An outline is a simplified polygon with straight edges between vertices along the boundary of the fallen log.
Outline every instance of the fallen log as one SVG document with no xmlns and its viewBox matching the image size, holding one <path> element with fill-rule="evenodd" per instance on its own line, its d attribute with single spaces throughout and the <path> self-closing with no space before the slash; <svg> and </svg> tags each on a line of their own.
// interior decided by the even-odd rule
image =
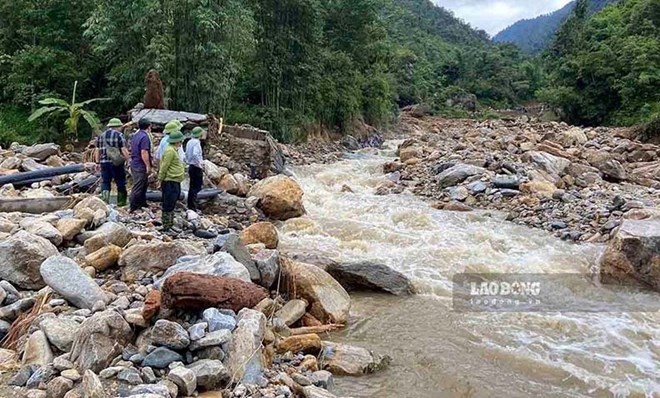
<svg viewBox="0 0 660 398">
<path fill-rule="evenodd" d="M 83 164 L 76 164 L 60 167 L 55 167 L 42 170 L 38 170 L 26 172 L 16 173 L 0 177 L 0 186 L 7 184 L 14 184 L 37 179 L 48 179 L 60 175 L 79 173 L 85 171 L 85 168 Z"/>
<path fill-rule="evenodd" d="M 181 272 L 173 274 L 166 279 L 162 287 L 162 307 L 173 309 L 202 310 L 211 307 L 230 309 L 238 313 L 242 308 L 252 308 L 269 295 L 267 291 L 258 285 L 238 279 L 222 277 L 213 275 L 199 274 L 187 272 Z"/>
<path fill-rule="evenodd" d="M 205 189 L 200 191 L 198 195 L 199 200 L 211 199 L 221 194 L 223 190 L 215 189 Z M 147 200 L 154 202 L 162 202 L 162 191 L 147 191 Z M 179 199 L 182 200 L 185 198 L 183 192 L 182 193 Z"/>
<path fill-rule="evenodd" d="M 72 203 L 73 198 L 69 196 L 60 196 L 62 197 L 40 198 L 4 198 L 0 199 L 0 213 L 7 212 L 19 212 L 33 214 L 37 214 L 53 212 L 64 209 L 68 204 Z"/>
</svg>

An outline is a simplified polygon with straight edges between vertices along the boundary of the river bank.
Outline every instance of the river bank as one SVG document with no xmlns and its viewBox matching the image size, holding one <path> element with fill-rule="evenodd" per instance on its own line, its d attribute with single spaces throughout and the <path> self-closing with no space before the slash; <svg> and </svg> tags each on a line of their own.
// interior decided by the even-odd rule
<svg viewBox="0 0 660 398">
<path fill-rule="evenodd" d="M 531 122 L 525 119 L 510 121 L 497 120 L 485 121 L 446 119 L 427 116 L 416 117 L 404 112 L 398 121 L 384 136 L 402 141 L 397 151 L 398 158 L 384 163 L 383 170 L 389 179 L 376 188 L 379 195 L 398 194 L 406 190 L 432 201 L 437 208 L 454 211 L 491 210 L 499 212 L 506 220 L 551 232 L 562 239 L 580 242 L 608 242 L 624 218 L 639 219 L 660 216 L 660 146 L 640 142 L 630 138 L 631 132 L 625 129 L 572 127 L 562 123 Z M 349 147 L 338 142 L 318 142 L 292 148 L 292 158 L 324 163 L 337 161 Z"/>
</svg>

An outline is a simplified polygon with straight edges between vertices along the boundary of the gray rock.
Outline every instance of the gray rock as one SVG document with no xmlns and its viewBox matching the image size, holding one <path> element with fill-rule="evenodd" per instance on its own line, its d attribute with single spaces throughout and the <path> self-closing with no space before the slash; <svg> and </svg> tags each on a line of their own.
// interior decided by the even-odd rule
<svg viewBox="0 0 660 398">
<path fill-rule="evenodd" d="M 100 380 L 96 374 L 92 371 L 88 369 L 84 372 L 82 385 L 83 397 L 86 398 L 109 398 L 109 396 L 106 392 Z"/>
<path fill-rule="evenodd" d="M 520 184 L 520 180 L 519 180 L 518 176 L 512 175 L 496 175 L 492 180 L 493 185 L 497 188 L 514 189 L 518 189 Z"/>
<path fill-rule="evenodd" d="M 215 360 L 224 361 L 226 355 L 221 346 L 213 346 L 209 347 L 203 348 L 195 352 L 195 355 L 200 359 L 210 359 Z"/>
<path fill-rule="evenodd" d="M 178 262 L 167 270 L 163 276 L 155 284 L 155 288 L 160 288 L 166 279 L 173 274 L 180 272 L 189 272 L 201 274 L 220 276 L 239 279 L 249 282 L 251 281 L 249 272 L 244 265 L 236 261 L 229 253 L 223 252 L 217 252 L 212 255 L 200 256 L 186 256 L 184 260 Z"/>
<path fill-rule="evenodd" d="M 298 299 L 294 299 L 289 301 L 279 310 L 275 313 L 275 317 L 280 319 L 282 321 L 288 326 L 290 326 L 299 320 L 305 314 L 308 303 L 306 301 Z"/>
<path fill-rule="evenodd" d="M 550 154 L 546 152 L 536 151 L 525 152 L 524 159 L 532 163 L 540 169 L 554 176 L 562 176 L 571 163 L 568 159 Z"/>
<path fill-rule="evenodd" d="M 190 339 L 187 331 L 182 326 L 177 323 L 161 319 L 156 322 L 151 332 L 151 337 L 154 344 L 167 347 L 174 350 L 178 350 L 186 348 L 190 343 Z"/>
<path fill-rule="evenodd" d="M 21 313 L 25 312 L 33 307 L 35 303 L 35 299 L 30 297 L 18 300 L 10 305 L 0 308 L 0 319 L 7 321 L 14 321 Z"/>
<path fill-rule="evenodd" d="M 336 375 L 358 376 L 371 373 L 386 366 L 390 361 L 389 357 L 383 357 L 374 354 L 364 348 L 323 341 L 323 349 L 319 363 L 322 368 Z"/>
<path fill-rule="evenodd" d="M 277 250 L 263 249 L 252 255 L 252 257 L 259 271 L 260 275 L 259 285 L 260 285 L 268 289 L 274 285 L 278 278 L 280 272 L 279 253 Z"/>
<path fill-rule="evenodd" d="M 331 265 L 327 268 L 327 272 L 332 276 L 347 290 L 356 290 L 363 289 L 383 291 L 396 295 L 408 295 L 413 293 L 414 289 L 409 279 L 401 273 L 383 264 L 367 262 L 344 264 L 335 264 Z"/>
<path fill-rule="evenodd" d="M 179 361 L 183 361 L 183 357 L 179 354 L 165 347 L 158 347 L 150 353 L 146 355 L 142 363 L 142 366 L 147 366 L 152 368 L 161 369 L 165 369 L 173 362 Z"/>
<path fill-rule="evenodd" d="M 264 369 L 264 365 L 261 350 L 261 345 L 266 329 L 266 319 L 264 314 L 258 311 L 250 309 L 242 309 L 238 315 L 238 323 L 231 340 L 228 351 L 228 357 L 225 363 L 229 371 L 237 382 L 242 382 L 248 384 L 256 384 L 262 376 Z"/>
<path fill-rule="evenodd" d="M 206 333 L 208 327 L 208 323 L 204 322 L 200 322 L 192 326 L 188 329 L 188 333 L 191 341 L 196 341 L 204 337 Z"/>
<path fill-rule="evenodd" d="M 259 281 L 260 275 L 255 263 L 252 259 L 247 249 L 240 241 L 239 235 L 234 233 L 229 233 L 231 234 L 219 235 L 214 242 L 214 252 L 222 251 L 230 254 L 235 260 L 244 265 L 248 271 L 252 281 Z"/>
<path fill-rule="evenodd" d="M 3 302 L 4 305 L 9 305 L 19 300 L 21 296 L 17 289 L 8 281 L 4 280 L 0 280 L 0 287 L 6 292 L 6 296 Z"/>
<path fill-rule="evenodd" d="M 52 256 L 42 263 L 40 271 L 45 283 L 71 303 L 77 307 L 85 309 L 92 309 L 97 301 L 106 302 L 108 299 L 106 295 L 88 274 L 85 273 L 81 267 L 72 260 L 62 256 Z"/>
<path fill-rule="evenodd" d="M 111 310 L 97 313 L 83 322 L 79 328 L 74 341 L 71 352 L 71 359 L 80 371 L 90 369 L 94 372 L 98 372 L 108 367 L 112 361 L 116 356 L 120 355 L 123 349 L 132 339 L 132 332 L 130 327 L 121 315 Z"/>
<path fill-rule="evenodd" d="M 443 171 L 435 177 L 436 182 L 438 182 L 441 187 L 445 187 L 454 186 L 462 182 L 470 176 L 486 174 L 487 170 L 476 166 L 465 164 L 457 164 Z"/>
<path fill-rule="evenodd" d="M 228 371 L 224 366 L 221 361 L 216 360 L 202 359 L 188 366 L 187 368 L 193 371 L 196 377 L 197 385 L 203 389 L 208 390 L 212 390 L 224 387 L 229 381 L 231 377 Z"/>
<path fill-rule="evenodd" d="M 334 381 L 332 373 L 324 370 L 319 371 L 313 372 L 310 376 L 310 380 L 313 385 L 326 389 L 334 388 Z"/>
<path fill-rule="evenodd" d="M 4 337 L 8 334 L 10 327 L 11 329 L 11 324 L 8 322 L 1 319 L 0 320 L 0 340 L 4 339 Z"/>
<path fill-rule="evenodd" d="M 226 329 L 222 329 L 217 331 L 209 333 L 204 337 L 198 340 L 191 343 L 189 348 L 192 352 L 198 350 L 202 348 L 214 346 L 219 346 L 226 343 L 230 341 L 232 337 L 231 331 Z"/>
<path fill-rule="evenodd" d="M 170 398 L 170 392 L 166 386 L 159 384 L 143 384 L 135 387 L 131 390 L 131 396 L 142 394 L 151 394 L 166 398 Z"/>
<path fill-rule="evenodd" d="M 61 376 L 62 376 L 74 382 L 75 382 L 79 381 L 82 377 L 79 372 L 75 369 L 68 369 L 61 372 Z"/>
<path fill-rule="evenodd" d="M 25 398 L 48 398 L 48 396 L 47 391 L 42 390 L 35 388 L 31 389 L 29 389 L 25 394 Z"/>
<path fill-rule="evenodd" d="M 152 368 L 148 367 L 143 367 L 141 370 L 142 377 L 145 382 L 148 383 L 152 383 L 156 382 L 157 378 Z"/>
<path fill-rule="evenodd" d="M 488 184 L 482 181 L 474 181 L 467 185 L 467 189 L 469 190 L 471 194 L 475 195 L 478 194 L 483 193 L 487 190 L 488 186 Z"/>
<path fill-rule="evenodd" d="M 40 267 L 43 261 L 50 257 L 58 254 L 57 248 L 49 241 L 43 238 L 21 230 L 7 239 L 0 241 L 0 264 L 4 264 L 0 269 L 0 279 L 6 280 L 21 288 L 34 290 L 43 288 L 45 284 L 40 273 Z"/>
<path fill-rule="evenodd" d="M 226 329 L 232 332 L 236 326 L 236 320 L 233 316 L 225 314 L 220 311 L 216 308 L 207 308 L 203 313 L 203 317 L 204 321 L 208 324 L 208 328 L 209 332 L 214 332 L 220 330 Z"/>
<path fill-rule="evenodd" d="M 179 389 L 179 392 L 185 396 L 189 396 L 193 394 L 197 387 L 196 378 L 195 373 L 191 370 L 184 367 L 176 367 L 170 371 L 168 375 L 168 379 L 172 381 L 176 384 Z"/>
<path fill-rule="evenodd" d="M 507 197 L 514 197 L 519 195 L 520 193 L 520 191 L 512 189 L 499 189 L 499 192 L 502 196 Z"/>
<path fill-rule="evenodd" d="M 469 192 L 467 188 L 462 186 L 459 186 L 455 187 L 451 187 L 447 189 L 450 199 L 454 200 L 455 201 L 463 201 L 467 199 L 469 195 Z"/>
<path fill-rule="evenodd" d="M 54 372 L 53 368 L 49 366 L 42 366 L 37 368 L 27 381 L 26 386 L 28 389 L 33 388 L 38 388 L 42 383 L 45 384 L 49 382 L 52 379 Z"/>
<path fill-rule="evenodd" d="M 8 384 L 12 386 L 24 387 L 32 375 L 39 367 L 35 365 L 28 365 L 26 366 L 22 366 L 16 373 L 9 381 Z"/>
<path fill-rule="evenodd" d="M 93 253 L 101 248 L 112 244 L 122 248 L 127 245 L 133 236 L 130 230 L 122 224 L 111 222 L 106 222 L 95 230 L 82 233 L 77 235 L 76 239 L 80 238 L 84 245 L 87 255 Z M 85 217 L 77 217 L 81 219 Z M 107 208 L 105 210 L 107 213 Z"/>
<path fill-rule="evenodd" d="M 136 385 L 143 383 L 142 376 L 141 378 L 140 372 L 133 368 L 126 368 L 118 373 L 117 378 L 118 380 L 123 381 L 129 384 Z"/>
<path fill-rule="evenodd" d="M 22 361 L 22 365 L 30 365 L 45 366 L 51 363 L 54 358 L 53 354 L 45 334 L 40 329 L 31 334 L 25 345 Z"/>
<path fill-rule="evenodd" d="M 24 230 L 34 235 L 39 236 L 48 240 L 57 247 L 63 242 L 63 238 L 60 232 L 51 224 L 47 222 L 36 219 L 31 218 L 27 218 L 22 220 L 19 224 Z"/>
<path fill-rule="evenodd" d="M 66 393 L 73 388 L 74 382 L 71 380 L 61 376 L 53 379 L 47 385 L 47 394 L 48 398 L 63 398 Z"/>
<path fill-rule="evenodd" d="M 27 147 L 23 149 L 22 154 L 31 158 L 33 158 L 41 162 L 45 161 L 50 156 L 59 154 L 59 146 L 53 143 L 45 143 L 43 144 L 37 144 Z"/>
<path fill-rule="evenodd" d="M 325 389 L 313 385 L 309 386 L 303 387 L 303 393 L 305 398 L 336 398 L 336 396 Z"/>
<path fill-rule="evenodd" d="M 80 324 L 75 321 L 70 319 L 53 317 L 54 318 L 46 318 L 41 321 L 39 325 L 40 329 L 44 332 L 50 343 L 57 347 L 61 352 L 69 352 L 71 349 L 75 335 Z"/>
<path fill-rule="evenodd" d="M 74 364 L 68 359 L 69 354 L 64 354 L 54 359 L 53 365 L 55 369 L 59 371 L 63 371 L 74 368 Z"/>
</svg>

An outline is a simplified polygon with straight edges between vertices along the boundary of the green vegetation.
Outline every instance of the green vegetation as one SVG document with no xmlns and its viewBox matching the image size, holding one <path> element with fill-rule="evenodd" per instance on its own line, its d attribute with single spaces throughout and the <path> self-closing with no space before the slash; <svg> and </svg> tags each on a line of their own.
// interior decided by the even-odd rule
<svg viewBox="0 0 660 398">
<path fill-rule="evenodd" d="M 562 117 L 570 123 L 593 125 L 629 125 L 652 122 L 660 117 L 660 0 L 628 0 L 609 7 L 589 19 L 586 0 L 579 0 L 574 12 L 558 33 L 554 43 L 544 57 L 549 73 L 547 88 L 539 92 L 541 98 L 561 109 Z"/>
<path fill-rule="evenodd" d="M 277 137 L 289 141 L 304 139 L 310 131 L 333 130 L 347 133 L 362 121 L 379 127 L 389 124 L 401 106 L 422 102 L 441 114 L 463 114 L 461 110 L 449 109 L 448 101 L 475 95 L 484 108 L 510 107 L 535 98 L 536 93 L 562 109 L 567 120 L 579 123 L 605 123 L 628 124 L 646 121 L 658 112 L 657 0 L 628 0 L 593 17 L 572 17 L 562 30 L 551 52 L 542 58 L 530 58 L 512 44 L 492 44 L 485 32 L 475 30 L 429 0 L 55 0 L 39 3 L 27 0 L 14 0 L 0 3 L 0 141 L 5 143 L 15 139 L 26 143 L 39 135 L 64 139 L 78 127 L 72 123 L 62 130 L 62 119 L 50 118 L 32 126 L 16 116 L 34 113 L 46 97 L 48 106 L 65 106 L 52 98 L 68 98 L 75 81 L 80 98 L 108 97 L 108 101 L 92 104 L 89 110 L 108 118 L 122 113 L 143 99 L 145 74 L 151 69 L 158 70 L 163 81 L 168 108 L 221 115 L 230 123 L 248 123 L 273 131 Z M 82 137 L 92 132 L 81 125 Z"/>
<path fill-rule="evenodd" d="M 64 126 L 69 139 L 73 142 L 78 142 L 78 130 L 79 122 L 81 117 L 85 120 L 93 132 L 97 132 L 100 126 L 100 122 L 96 113 L 83 109 L 87 106 L 95 102 L 106 100 L 102 98 L 91 99 L 78 103 L 76 101 L 76 94 L 78 82 L 76 81 L 74 84 L 71 104 L 65 101 L 57 98 L 46 98 L 38 102 L 43 106 L 35 111 L 28 119 L 30 123 L 43 116 L 51 116 L 65 115 Z"/>
</svg>

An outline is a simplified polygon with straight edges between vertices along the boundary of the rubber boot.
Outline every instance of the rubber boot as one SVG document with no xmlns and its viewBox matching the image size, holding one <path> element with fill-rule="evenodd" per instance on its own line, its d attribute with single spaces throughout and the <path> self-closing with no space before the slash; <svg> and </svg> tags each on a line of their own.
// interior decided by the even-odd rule
<svg viewBox="0 0 660 398">
<path fill-rule="evenodd" d="M 162 215 L 162 230 L 163 232 L 170 231 L 173 226 L 174 220 L 174 214 L 170 212 L 163 212 Z"/>
<path fill-rule="evenodd" d="M 120 207 L 125 207 L 127 204 L 127 192 L 118 192 L 117 199 L 117 205 Z"/>
<path fill-rule="evenodd" d="M 102 200 L 107 204 L 109 204 L 110 200 L 110 191 L 102 191 L 101 196 Z"/>
</svg>

